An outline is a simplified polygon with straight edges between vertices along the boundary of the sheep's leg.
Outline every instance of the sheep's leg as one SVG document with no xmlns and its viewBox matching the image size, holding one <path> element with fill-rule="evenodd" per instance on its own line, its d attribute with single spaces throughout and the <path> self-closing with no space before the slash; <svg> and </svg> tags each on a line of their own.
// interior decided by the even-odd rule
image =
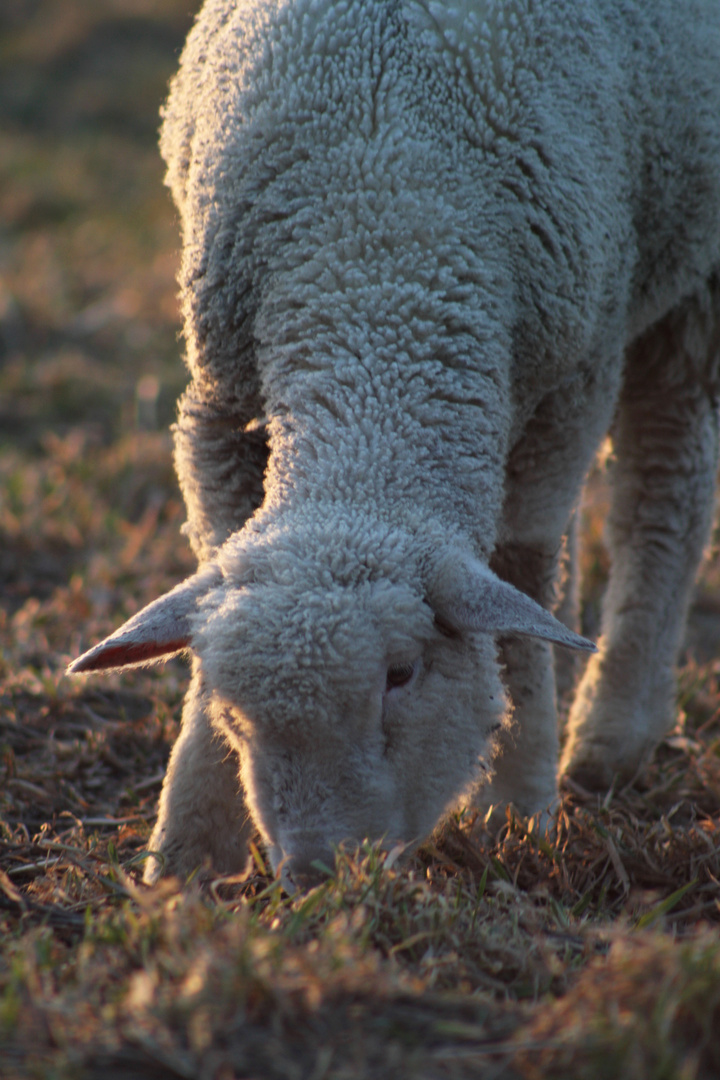
<svg viewBox="0 0 720 1080">
<path fill-rule="evenodd" d="M 248 842 L 255 830 L 246 807 L 240 783 L 237 757 L 211 726 L 207 714 L 207 704 L 199 670 L 196 670 L 185 701 L 181 734 L 173 748 L 161 795 L 157 822 L 148 844 L 149 853 L 143 879 L 150 884 L 163 875 L 175 875 L 184 880 L 195 870 L 210 864 L 214 871 L 221 874 L 239 873 L 243 870 L 248 858 Z M 154 858 L 152 852 L 157 852 L 162 858 Z"/>
<path fill-rule="evenodd" d="M 502 536 L 492 560 L 493 570 L 547 608 L 555 607 L 558 566 L 563 548 L 563 539 L 598 444 L 609 426 L 620 376 L 619 358 L 548 397 L 541 405 L 511 455 L 508 463 Z M 547 810 L 556 801 L 559 743 L 552 647 L 531 637 L 501 641 L 500 658 L 513 707 L 512 723 L 500 732 L 493 779 L 481 794 L 482 804 L 502 806 L 512 802 L 524 815 Z M 566 613 L 572 615 L 571 602 Z"/>
<path fill-rule="evenodd" d="M 161 854 L 162 860 L 148 859 L 144 877 L 148 883 L 167 873 L 184 878 L 209 860 L 215 872 L 234 873 L 243 869 L 247 856 L 247 841 L 254 831 L 241 790 L 237 758 L 211 726 L 198 670 L 186 695 L 181 734 L 173 748 L 160 799 L 158 818 L 148 848 Z M 263 425 L 254 421 L 260 409 L 256 394 L 249 393 L 237 401 L 229 390 L 199 377 L 194 380 L 179 403 L 178 421 L 174 428 L 176 466 L 189 517 L 184 529 L 200 562 L 211 558 L 217 547 L 245 522 L 262 502 L 264 472 L 268 454 Z"/>
<path fill-rule="evenodd" d="M 577 633 L 581 633 L 580 618 L 580 548 L 579 525 L 580 511 L 577 507 L 572 513 L 566 530 L 564 551 L 560 561 L 560 571 L 558 584 L 560 597 L 554 613 L 558 620 Z M 572 695 L 578 676 L 580 657 L 576 651 L 557 646 L 553 650 L 554 667 L 556 690 L 556 700 L 561 722 L 566 719 Z"/>
<path fill-rule="evenodd" d="M 587 667 L 569 718 L 569 734 L 561 768 L 586 788 L 607 790 L 615 778 L 621 782 L 630 780 L 675 720 L 674 665 L 682 639 L 692 587 L 711 525 L 718 450 L 717 394 L 720 389 L 720 289 L 716 287 L 687 303 L 646 334 L 629 352 L 626 382 L 613 435 L 616 458 L 609 536 L 612 562 L 611 576 L 604 604 L 600 650 Z"/>
<path fill-rule="evenodd" d="M 500 731 L 491 784 L 482 792 L 483 805 L 495 805 L 502 820 L 506 804 L 512 803 L 523 815 L 550 810 L 557 797 L 557 766 L 559 751 L 554 672 L 551 645 L 533 638 L 504 639 L 499 644 L 499 655 L 513 708 L 511 725 Z M 499 558 L 494 561 L 495 568 L 509 581 L 516 577 L 510 557 L 518 556 L 525 570 L 530 563 L 543 563 L 545 580 L 554 580 L 557 560 L 554 554 L 541 555 L 517 547 L 511 553 L 505 547 L 502 562 Z M 552 593 L 533 589 L 533 598 L 541 602 L 551 599 Z"/>
<path fill-rule="evenodd" d="M 229 392 L 225 400 L 215 386 L 209 389 L 196 380 L 189 387 L 179 404 L 178 420 L 174 428 L 176 467 L 189 518 L 184 528 L 199 560 L 203 561 L 253 514 L 263 500 L 263 479 L 268 453 L 264 426 L 257 416 L 259 404 L 250 394 L 246 400 L 233 402 Z"/>
</svg>

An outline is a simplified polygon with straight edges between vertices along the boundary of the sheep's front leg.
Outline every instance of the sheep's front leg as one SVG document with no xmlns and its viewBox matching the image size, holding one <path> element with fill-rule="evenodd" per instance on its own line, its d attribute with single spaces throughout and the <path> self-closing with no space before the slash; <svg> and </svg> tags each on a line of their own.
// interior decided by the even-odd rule
<svg viewBox="0 0 720 1080">
<path fill-rule="evenodd" d="M 483 803 L 498 806 L 501 817 L 506 805 L 512 803 L 522 815 L 551 812 L 557 799 L 558 732 L 555 703 L 555 684 L 550 646 L 533 638 L 505 643 L 501 648 L 500 654 L 513 707 L 512 726 L 501 733 L 499 750 L 493 764 L 494 772 L 490 786 L 483 796 Z"/>
<path fill-rule="evenodd" d="M 571 515 L 565 538 L 565 546 L 560 562 L 560 569 L 558 585 L 560 597 L 554 612 L 556 619 L 577 633 L 581 633 L 580 602 L 580 529 L 579 524 L 580 512 L 577 508 Z M 556 645 L 553 651 L 557 706 L 559 713 L 561 729 L 566 719 L 579 672 L 581 659 L 577 652 Z"/>
<path fill-rule="evenodd" d="M 196 380 L 189 387 L 179 402 L 178 419 L 174 427 L 175 463 L 189 518 L 184 529 L 200 562 L 210 559 L 217 548 L 250 517 L 261 503 L 264 495 L 263 480 L 268 454 L 266 435 L 262 423 L 253 419 L 261 409 L 260 402 L 250 392 L 242 401 L 234 400 L 229 392 L 223 396 L 217 384 L 208 386 Z"/>
<path fill-rule="evenodd" d="M 222 874 L 239 873 L 244 869 L 248 855 L 248 842 L 255 831 L 242 795 L 237 757 L 211 726 L 208 718 L 206 697 L 197 665 L 185 702 L 181 733 L 173 748 L 161 795 L 157 822 L 150 838 L 144 877 L 145 883 L 152 883 L 164 875 L 175 875 L 184 880 L 192 873 L 209 862 L 215 872 Z"/>
<path fill-rule="evenodd" d="M 609 536 L 612 562 L 611 576 L 604 604 L 600 650 L 587 667 L 571 711 L 562 769 L 588 789 L 607 790 L 614 780 L 629 781 L 673 723 L 675 715 L 675 662 L 682 639 L 693 582 L 710 529 L 717 464 L 718 419 L 716 400 L 720 362 L 720 292 L 715 292 L 715 304 L 692 302 L 648 333 L 630 354 L 627 379 L 613 436 L 616 458 Z"/>
<path fill-rule="evenodd" d="M 502 537 L 491 562 L 496 573 L 545 607 L 553 609 L 557 602 L 557 572 L 566 532 L 586 474 L 598 445 L 609 425 L 620 375 L 619 357 L 569 383 L 542 402 L 511 455 L 508 463 Z M 554 667 L 551 647 L 535 638 L 516 638 L 500 642 L 500 659 L 513 707 L 511 724 L 500 732 L 492 782 L 481 794 L 482 804 L 502 806 L 512 802 L 524 815 L 547 811 L 556 802 L 559 746 Z M 573 584 L 570 580 L 571 593 L 563 607 L 567 618 L 575 618 Z M 570 551 L 570 574 L 577 569 Z"/>
<path fill-rule="evenodd" d="M 482 793 L 482 804 L 498 806 L 498 818 L 503 819 L 505 806 L 511 802 L 522 814 L 528 815 L 551 808 L 557 797 L 557 767 L 559 750 L 552 648 L 536 638 L 506 638 L 499 642 L 499 656 L 513 709 L 510 725 L 500 732 L 491 783 Z M 515 545 L 507 545 L 497 551 L 493 560 L 493 569 L 504 579 L 510 581 L 544 606 L 550 607 L 556 559 L 552 553 L 543 555 Z"/>
</svg>

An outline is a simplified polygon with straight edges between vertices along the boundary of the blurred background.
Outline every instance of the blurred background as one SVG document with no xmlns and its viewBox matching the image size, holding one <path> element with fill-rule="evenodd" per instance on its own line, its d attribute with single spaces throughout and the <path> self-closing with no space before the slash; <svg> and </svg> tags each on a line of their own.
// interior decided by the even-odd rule
<svg viewBox="0 0 720 1080">
<path fill-rule="evenodd" d="M 162 166 L 157 149 L 158 112 L 197 4 L 186 0 L 4 0 L 0 10 L 0 116 L 2 144 L 0 152 L 0 346 L 2 350 L 2 431 L 27 446 L 38 443 L 49 424 L 58 435 L 80 421 L 87 426 L 87 438 L 106 441 L 132 424 L 137 381 L 147 374 L 159 382 L 158 422 L 167 425 L 183 372 L 178 370 L 178 321 L 174 279 L 179 238 L 172 208 L 162 184 Z"/>
<path fill-rule="evenodd" d="M 161 469 L 176 398 L 185 382 L 175 280 L 179 235 L 157 147 L 160 106 L 198 3 L 184 0 L 3 0 L 0 9 L 0 582 L 4 611 L 16 611 L 30 595 L 46 598 L 56 584 L 69 581 L 86 557 L 88 521 L 80 506 L 76 525 L 58 520 L 76 473 L 105 467 L 106 481 L 121 488 L 109 494 L 117 512 L 136 522 L 160 499 L 148 486 L 173 487 L 172 473 Z M 148 467 L 154 474 L 123 483 L 121 461 L 109 462 L 106 451 L 129 438 L 139 449 L 124 448 L 142 473 Z"/>
<path fill-rule="evenodd" d="M 180 660 L 153 674 L 85 681 L 61 678 L 67 660 L 191 571 L 195 564 L 180 529 L 184 516 L 172 465 L 170 432 L 177 397 L 186 382 L 175 281 L 180 235 L 157 147 L 160 107 L 200 0 L 0 0 L 0 818 L 33 830 L 56 814 L 83 814 L 99 800 L 114 814 L 122 801 L 137 806 L 137 769 L 148 780 L 140 801 L 152 812 L 168 747 L 175 735 L 185 671 Z"/>
</svg>

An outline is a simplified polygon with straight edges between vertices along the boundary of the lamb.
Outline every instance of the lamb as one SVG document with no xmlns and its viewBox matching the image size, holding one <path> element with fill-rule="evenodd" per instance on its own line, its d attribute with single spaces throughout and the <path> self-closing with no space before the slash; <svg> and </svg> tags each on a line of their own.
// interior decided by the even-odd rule
<svg viewBox="0 0 720 1080">
<path fill-rule="evenodd" d="M 716 0 L 231 0 L 207 0 L 188 41 L 165 109 L 161 145 L 184 233 L 181 289 L 191 383 L 179 405 L 174 451 L 199 571 L 71 665 L 73 673 L 119 668 L 191 650 L 192 680 L 164 785 L 145 878 L 188 874 L 207 861 L 221 874 L 241 871 L 255 828 L 289 887 L 307 884 L 343 840 L 417 843 L 461 800 L 550 814 L 557 799 L 559 746 L 552 645 L 590 652 L 595 647 L 553 616 L 565 537 L 596 449 L 610 430 L 616 459 L 609 539 L 613 563 L 598 650 L 590 657 L 571 709 L 560 771 L 593 790 L 633 777 L 673 720 L 673 672 L 693 582 L 712 520 L 720 380 L 720 22 Z"/>
</svg>

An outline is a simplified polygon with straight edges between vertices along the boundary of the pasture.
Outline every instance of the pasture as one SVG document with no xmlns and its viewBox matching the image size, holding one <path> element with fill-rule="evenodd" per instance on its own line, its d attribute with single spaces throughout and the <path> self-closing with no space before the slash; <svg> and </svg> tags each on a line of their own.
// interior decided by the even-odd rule
<svg viewBox="0 0 720 1080">
<path fill-rule="evenodd" d="M 68 661 L 194 569 L 193 557 L 180 531 L 184 514 L 172 466 L 169 427 L 184 379 L 175 286 L 179 238 L 157 148 L 158 111 L 196 0 L 5 0 L 0 15 L 0 1072 L 1 1078 L 196 1080 L 466 1080 L 599 1080 L 617 1077 L 706 1080 L 720 1075 L 720 568 L 715 548 L 708 553 L 683 654 L 676 726 L 634 784 L 600 798 L 568 788 L 555 824 L 546 835 L 513 815 L 495 838 L 471 812 L 453 818 L 409 861 L 369 848 L 340 857 L 334 878 L 305 895 L 289 899 L 268 873 L 262 848 L 255 846 L 253 871 L 236 878 L 140 885 L 145 847 L 187 680 L 187 665 L 176 659 L 149 673 L 69 679 L 63 673 Z M 584 507 L 584 631 L 594 635 L 607 563 L 603 548 L 604 474 L 612 460 L 596 466 Z"/>
</svg>

